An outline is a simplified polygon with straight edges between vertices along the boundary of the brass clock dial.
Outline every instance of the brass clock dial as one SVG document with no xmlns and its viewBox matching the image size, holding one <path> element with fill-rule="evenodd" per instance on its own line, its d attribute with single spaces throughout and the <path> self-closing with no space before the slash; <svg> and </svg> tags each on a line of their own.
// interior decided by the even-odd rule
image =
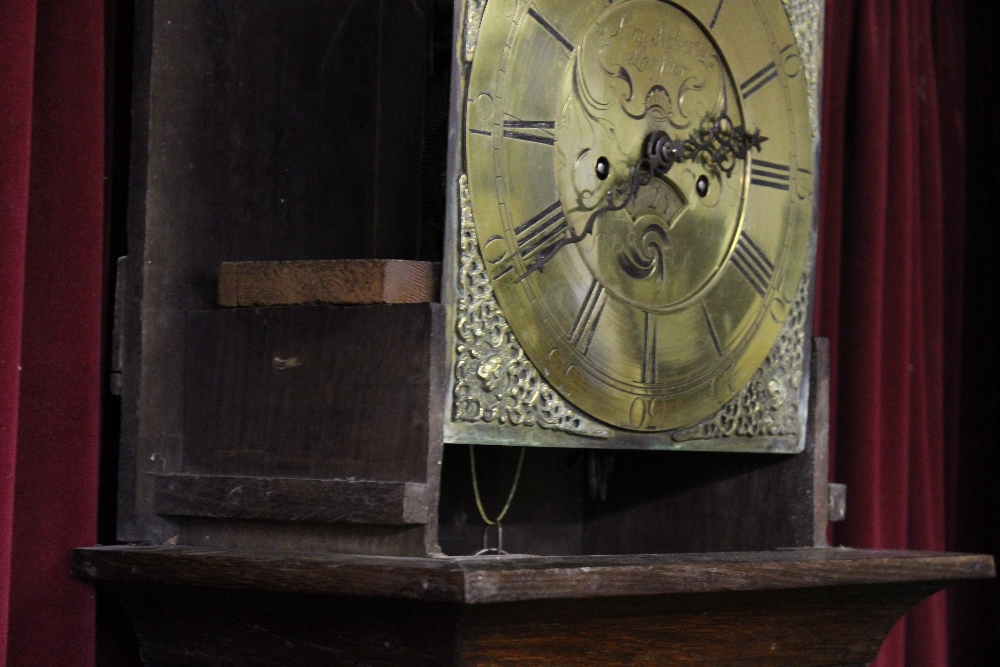
<svg viewBox="0 0 1000 667">
<path fill-rule="evenodd" d="M 479 248 L 497 299 L 522 348 L 550 385 L 578 409 L 608 424 L 633 431 L 662 431 L 689 425 L 721 408 L 752 376 L 775 342 L 802 280 L 810 238 L 812 214 L 812 147 L 807 90 L 796 45 L 780 0 L 489 0 L 482 20 L 467 90 L 465 159 Z M 655 176 L 630 194 L 617 211 L 607 205 L 636 172 L 650 137 L 661 132 L 676 142 L 701 137 L 714 125 L 722 140 L 739 131 L 758 132 L 768 138 L 744 156 L 704 152 Z M 583 235 L 581 241 L 559 247 L 559 240 Z"/>
</svg>

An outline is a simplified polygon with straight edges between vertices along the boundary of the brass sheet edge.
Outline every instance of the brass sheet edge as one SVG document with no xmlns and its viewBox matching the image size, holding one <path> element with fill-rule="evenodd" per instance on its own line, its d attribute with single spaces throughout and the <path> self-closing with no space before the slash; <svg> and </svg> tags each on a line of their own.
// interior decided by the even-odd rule
<svg viewBox="0 0 1000 667">
<path fill-rule="evenodd" d="M 790 23 L 803 62 L 808 91 L 810 119 L 814 138 L 819 136 L 821 67 L 822 62 L 824 17 L 822 0 L 782 0 L 789 18 Z"/>
</svg>

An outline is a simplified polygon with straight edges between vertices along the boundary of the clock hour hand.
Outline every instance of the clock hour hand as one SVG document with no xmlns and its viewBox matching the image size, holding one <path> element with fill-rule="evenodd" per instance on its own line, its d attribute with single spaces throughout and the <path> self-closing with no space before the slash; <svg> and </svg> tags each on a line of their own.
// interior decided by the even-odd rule
<svg viewBox="0 0 1000 667">
<path fill-rule="evenodd" d="M 520 282 L 536 271 L 542 271 L 546 263 L 564 246 L 578 243 L 591 234 L 597 219 L 601 214 L 623 209 L 631 202 L 641 187 L 647 185 L 655 177 L 665 175 L 675 164 L 703 159 L 709 170 L 730 177 L 738 160 L 745 160 L 752 149 L 760 150 L 767 137 L 761 135 L 759 129 L 750 134 L 743 126 L 734 127 L 728 115 L 724 113 L 713 119 L 708 119 L 686 139 L 671 139 L 667 133 L 661 130 L 652 133 L 646 138 L 642 158 L 630 169 L 628 178 L 622 183 L 608 191 L 606 204 L 594 210 L 579 233 L 570 228 L 569 233 L 559 239 L 537 255 L 516 282 Z"/>
<path fill-rule="evenodd" d="M 674 164 L 694 161 L 702 156 L 709 169 L 728 177 L 732 175 L 738 160 L 745 160 L 752 149 L 760 150 L 762 145 L 768 138 L 761 135 L 759 129 L 750 134 L 742 125 L 734 128 L 728 115 L 724 113 L 713 119 L 707 120 L 685 140 L 673 140 L 663 131 L 654 132 L 646 140 L 645 153 L 657 175 L 665 174 Z"/>
</svg>

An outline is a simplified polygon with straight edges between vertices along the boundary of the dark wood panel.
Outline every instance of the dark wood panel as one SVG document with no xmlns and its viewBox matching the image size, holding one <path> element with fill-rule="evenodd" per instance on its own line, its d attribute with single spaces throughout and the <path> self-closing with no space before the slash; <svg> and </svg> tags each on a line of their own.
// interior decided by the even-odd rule
<svg viewBox="0 0 1000 667">
<path fill-rule="evenodd" d="M 219 589 L 174 589 L 159 586 L 121 590 L 121 596 L 140 641 L 141 655 L 146 664 L 200 667 L 401 667 L 408 664 L 435 667 L 453 664 L 458 613 L 440 606 L 397 601 L 391 604 L 372 604 L 370 599 L 333 598 L 311 595 L 265 594 Z"/>
<path fill-rule="evenodd" d="M 137 3 L 128 222 L 128 257 L 122 268 L 122 440 L 119 537 L 124 540 L 164 540 L 176 533 L 172 522 L 151 512 L 151 473 L 178 469 L 184 459 L 184 367 L 187 312 L 214 307 L 218 264 L 227 260 L 310 260 L 346 258 L 440 259 L 440 245 L 428 257 L 420 205 L 402 211 L 421 196 L 420 166 L 424 147 L 424 110 L 435 4 L 432 0 L 398 3 L 391 0 L 267 0 L 249 3 L 236 0 L 145 0 Z M 415 172 L 401 179 L 399 162 Z"/>
<path fill-rule="evenodd" d="M 825 667 L 863 663 L 874 658 L 886 633 L 905 609 L 950 582 L 993 577 L 995 563 L 987 556 L 839 549 L 811 549 L 748 553 L 601 557 L 405 558 L 225 552 L 176 547 L 96 547 L 72 552 L 73 573 L 113 591 L 128 609 L 148 663 L 199 666 L 260 665 L 296 667 L 319 665 L 513 665 L 590 666 L 652 664 L 723 667 Z"/>
<path fill-rule="evenodd" d="M 274 0 L 261 2 L 187 0 L 157 4 L 152 129 L 158 179 L 149 188 L 166 208 L 150 212 L 149 222 L 159 233 L 192 240 L 178 261 L 204 282 L 198 286 L 203 305 L 211 304 L 211 282 L 219 260 L 260 260 L 365 258 L 422 259 L 411 254 L 419 245 L 420 210 L 418 178 L 397 172 L 420 162 L 423 139 L 423 109 L 429 60 L 432 1 Z"/>
<path fill-rule="evenodd" d="M 805 452 L 806 462 L 812 468 L 807 472 L 801 463 L 795 470 L 798 474 L 808 474 L 811 482 L 811 488 L 807 490 L 803 501 L 812 503 L 812 518 L 804 517 L 808 527 L 812 529 L 812 546 L 823 547 L 828 545 L 827 535 L 830 523 L 843 520 L 846 509 L 846 485 L 837 485 L 844 492 L 837 497 L 839 516 L 831 507 L 831 495 L 835 495 L 830 485 L 829 439 L 830 417 L 830 360 L 829 339 L 815 336 L 812 340 L 810 375 L 810 390 Z"/>
<path fill-rule="evenodd" d="M 824 545 L 828 518 L 827 479 L 828 364 L 825 343 L 821 340 L 813 351 L 810 412 L 805 451 L 795 455 L 770 455 L 727 453 L 614 451 L 606 500 L 590 500 L 585 511 L 584 553 L 638 553 L 763 550 Z"/>
<path fill-rule="evenodd" d="M 176 531 L 170 543 L 181 545 L 197 545 L 204 548 L 272 553 L 296 554 L 306 552 L 329 554 L 358 554 L 397 557 L 424 557 L 434 552 L 426 546 L 433 541 L 434 523 L 403 526 L 367 524 L 357 524 L 255 520 L 236 520 L 195 517 L 175 517 Z"/>
<path fill-rule="evenodd" d="M 864 663 L 874 658 L 887 632 L 906 609 L 941 586 L 936 583 L 878 585 L 624 597 L 552 602 L 542 601 L 468 606 L 452 603 L 129 583 L 106 585 L 125 603 L 141 643 L 143 656 L 149 663 L 208 667 L 226 665 L 309 667 L 321 665 L 420 666 L 460 665 L 465 666 L 529 665 L 598 667 L 643 664 L 718 667 L 821 667 Z"/>
<path fill-rule="evenodd" d="M 192 475 L 187 474 L 162 474 L 157 476 L 155 490 L 155 511 L 163 515 L 315 522 L 379 524 L 399 525 L 428 523 L 427 485 L 409 482 L 375 482 L 355 480 L 338 480 Z"/>
<path fill-rule="evenodd" d="M 824 667 L 874 660 L 886 634 L 906 609 L 939 588 L 934 584 L 906 585 L 783 590 L 771 592 L 741 592 L 622 598 L 605 601 L 575 601 L 569 604 L 547 603 L 524 603 L 471 608 L 464 619 L 455 665 L 486 667 L 533 665 L 545 667 L 603 667 L 607 665 L 667 665 L 685 667 Z"/>
<path fill-rule="evenodd" d="M 328 306 L 201 311 L 190 314 L 186 390 L 184 473 L 204 474 L 427 482 L 429 447 L 442 438 L 430 428 L 430 411 L 438 408 L 439 396 L 432 394 L 432 361 L 436 353 L 435 330 L 440 327 L 440 305 L 432 304 L 343 307 Z"/>
<path fill-rule="evenodd" d="M 134 547 L 98 547 L 75 550 L 71 556 L 73 575 L 91 581 L 116 581 L 134 585 L 141 583 L 361 596 L 389 596 L 394 598 L 439 601 L 463 600 L 465 584 L 463 571 L 446 559 L 425 559 L 378 557 L 313 553 L 279 554 L 267 552 L 242 552 L 181 547 Z"/>
<path fill-rule="evenodd" d="M 379 77 L 373 82 L 378 103 L 375 115 L 376 142 L 374 155 L 365 158 L 372 160 L 373 188 L 367 195 L 373 199 L 372 257 L 399 259 L 428 259 L 440 261 L 444 248 L 427 243 L 427 236 L 435 236 L 429 229 L 443 229 L 444 219 L 422 221 L 425 152 L 431 142 L 426 135 L 428 82 L 433 64 L 433 14 L 449 4 L 426 0 L 402 2 L 398 0 L 379 0 L 379 41 L 376 46 Z M 344 111 L 356 123 L 355 111 L 348 109 Z M 350 119 L 345 126 L 347 133 L 352 130 Z M 347 165 L 346 171 L 353 170 L 354 165 Z M 421 251 L 432 254 L 423 257 Z"/>
<path fill-rule="evenodd" d="M 440 263 L 394 260 L 317 260 L 292 262 L 223 262 L 219 268 L 218 304 L 225 307 L 315 305 L 336 305 L 422 303 L 439 301 L 440 281 Z"/>
<path fill-rule="evenodd" d="M 171 528 L 168 521 L 151 512 L 151 481 L 145 473 L 156 468 L 156 461 L 151 459 L 159 452 L 150 440 L 144 441 L 141 435 L 150 422 L 149 415 L 157 411 L 158 406 L 147 406 L 140 417 L 140 398 L 143 382 L 142 373 L 146 365 L 143 358 L 143 342 L 142 301 L 144 290 L 145 219 L 147 207 L 146 194 L 148 179 L 150 102 L 153 18 L 152 1 L 136 2 L 132 94 L 132 115 L 129 163 L 129 188 L 127 214 L 127 257 L 118 263 L 120 289 L 116 290 L 115 331 L 121 339 L 117 344 L 121 351 L 120 377 L 121 417 L 121 432 L 119 458 L 117 537 L 120 541 L 158 540 L 170 534 Z"/>
<path fill-rule="evenodd" d="M 639 664 L 720 667 L 826 667 L 873 659 L 887 631 L 906 608 L 935 589 L 931 587 L 784 592 L 778 595 L 743 594 L 677 597 L 639 602 L 634 599 L 570 607 L 534 603 L 467 609 L 452 605 L 282 594 L 254 594 L 206 589 L 171 590 L 161 587 L 119 590 L 141 639 L 144 659 L 158 663 L 207 667 L 220 665 L 305 667 L 337 665 L 402 666 L 553 666 L 604 667 Z"/>
<path fill-rule="evenodd" d="M 581 554 L 584 494 L 586 490 L 584 456 L 581 452 L 559 449 L 527 448 L 522 472 L 509 509 L 503 521 L 503 547 L 509 553 L 542 555 Z M 483 548 L 485 524 L 480 517 L 474 496 L 468 445 L 445 445 L 439 516 L 439 543 L 444 553 L 454 556 L 473 554 Z M 495 519 L 504 506 L 515 478 L 520 451 L 518 447 L 476 446 L 477 474 L 483 505 L 489 517 Z M 498 531 L 494 526 L 485 531 L 489 547 L 497 547 Z"/>
</svg>

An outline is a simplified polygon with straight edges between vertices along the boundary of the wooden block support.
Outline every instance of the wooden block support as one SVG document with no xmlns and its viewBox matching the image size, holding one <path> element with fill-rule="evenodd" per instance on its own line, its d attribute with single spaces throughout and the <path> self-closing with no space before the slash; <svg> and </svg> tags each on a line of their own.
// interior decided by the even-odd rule
<svg viewBox="0 0 1000 667">
<path fill-rule="evenodd" d="M 247 549 L 321 549 L 340 552 L 419 556 L 437 553 L 437 512 L 444 392 L 440 385 L 442 306 L 437 303 L 215 309 L 191 312 L 187 319 L 183 461 L 150 475 L 151 511 L 171 519 L 180 543 Z"/>
<path fill-rule="evenodd" d="M 218 305 L 226 307 L 316 305 L 396 304 L 435 302 L 439 300 L 440 264 L 435 262 L 371 259 L 342 260 L 262 262 L 224 262 L 219 266 Z"/>
</svg>

